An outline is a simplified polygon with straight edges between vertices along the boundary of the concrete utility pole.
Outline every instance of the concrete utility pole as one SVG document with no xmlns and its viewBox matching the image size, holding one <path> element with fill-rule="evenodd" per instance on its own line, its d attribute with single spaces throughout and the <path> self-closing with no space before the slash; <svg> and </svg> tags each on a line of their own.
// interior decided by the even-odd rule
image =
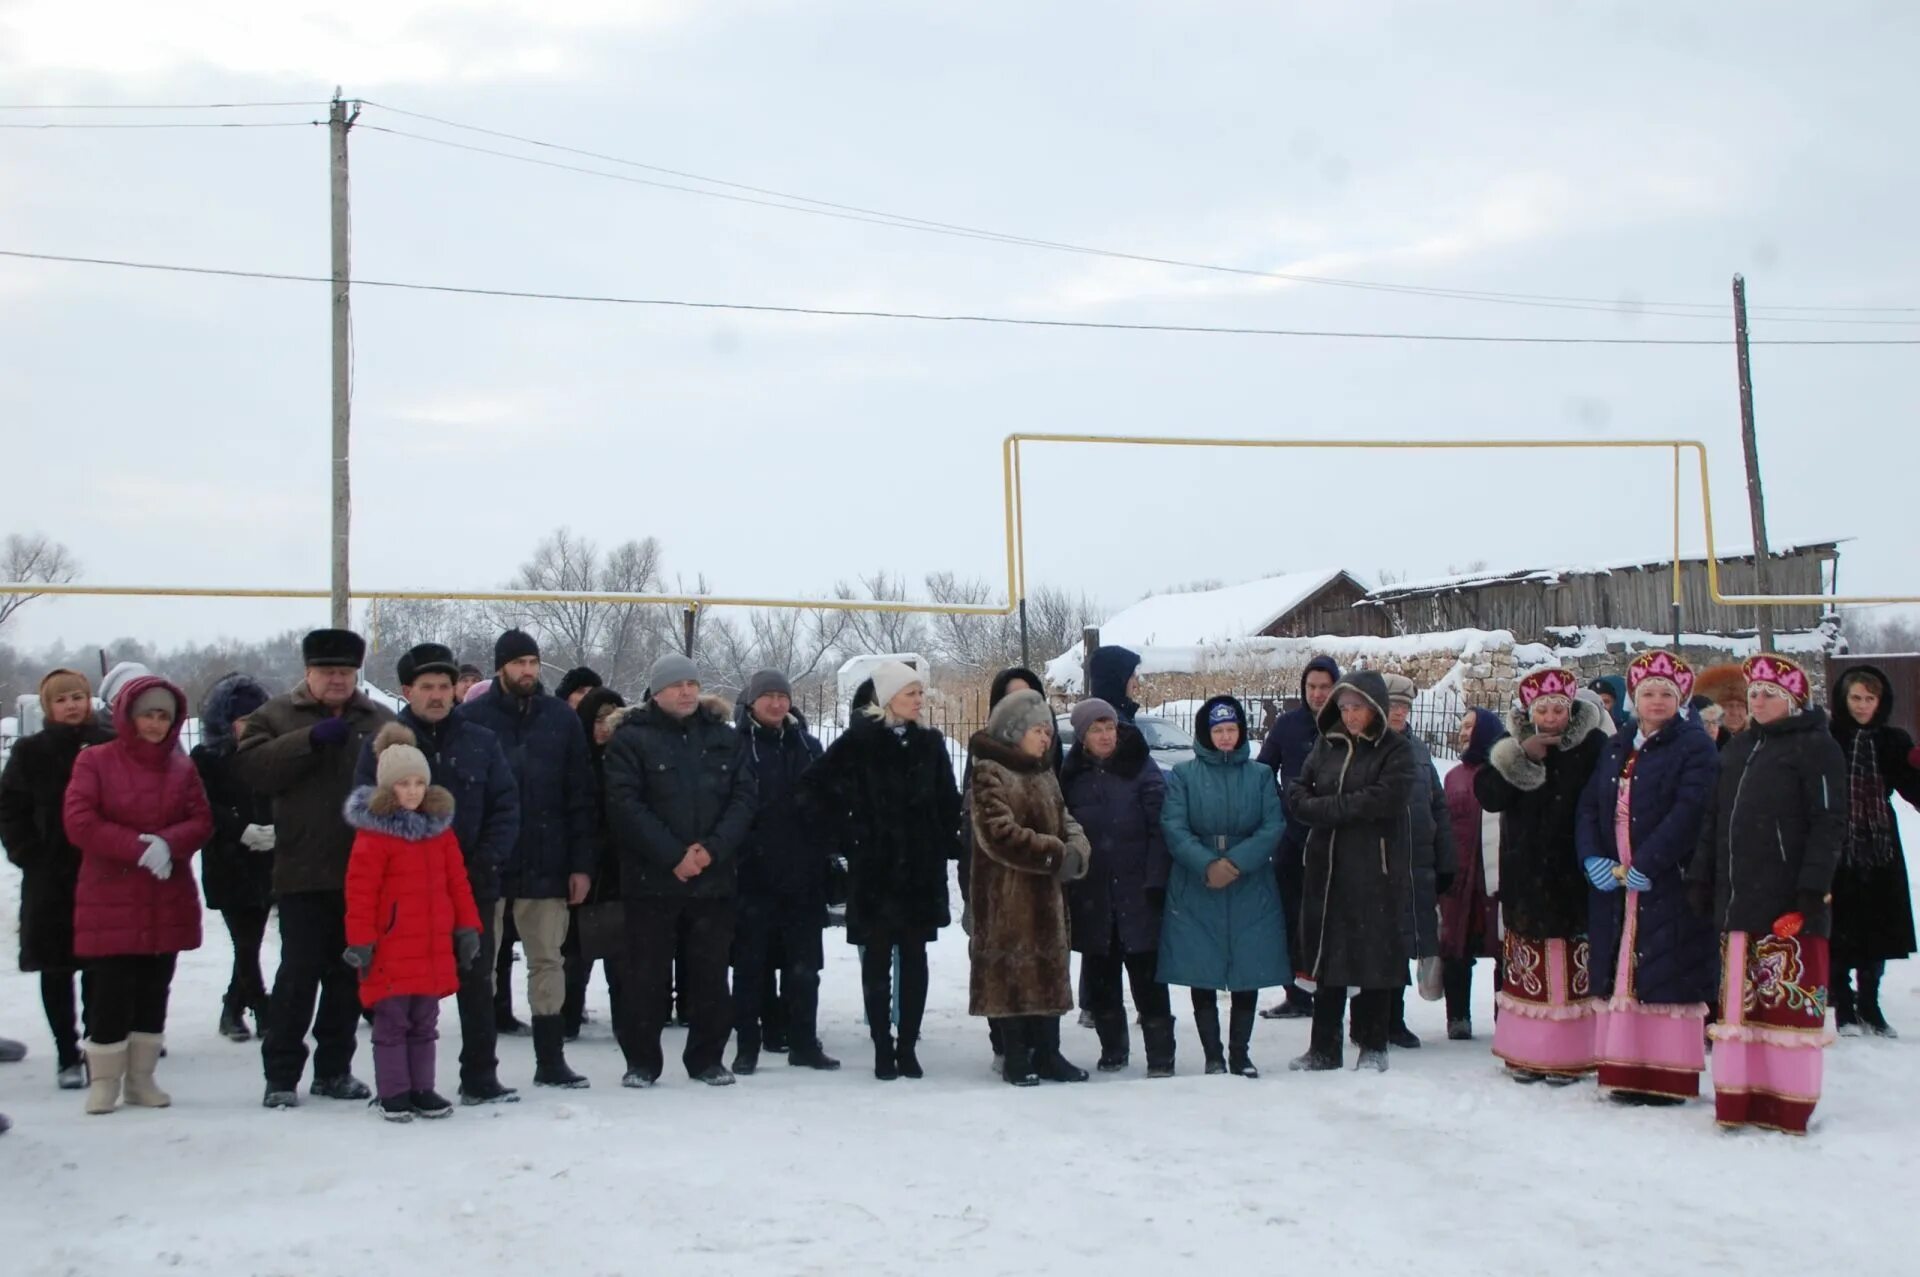
<svg viewBox="0 0 1920 1277">
<path fill-rule="evenodd" d="M 1763 491 L 1754 418 L 1745 283 L 1742 275 L 1735 274 L 1732 281 L 1740 410 L 1756 573 L 1755 592 L 1760 595 L 1770 594 L 1770 555 L 1766 531 Z M 1771 608 L 1763 606 L 1756 608 L 1760 650 L 1774 650 L 1774 629 Z"/>
<path fill-rule="evenodd" d="M 350 282 L 350 222 L 348 133 L 360 111 L 342 99 L 338 86 L 331 104 L 329 130 L 332 368 L 331 624 L 338 629 L 351 627 L 349 576 L 351 504 L 350 489 L 351 349 Z"/>
</svg>

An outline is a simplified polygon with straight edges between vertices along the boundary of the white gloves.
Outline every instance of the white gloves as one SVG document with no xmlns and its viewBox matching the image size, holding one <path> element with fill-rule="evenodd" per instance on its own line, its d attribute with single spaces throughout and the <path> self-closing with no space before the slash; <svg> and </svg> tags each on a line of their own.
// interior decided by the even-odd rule
<svg viewBox="0 0 1920 1277">
<path fill-rule="evenodd" d="M 166 881 L 172 873 L 171 850 L 167 842 L 156 834 L 141 834 L 140 839 L 147 846 L 136 863 L 159 880 Z"/>
<path fill-rule="evenodd" d="M 274 851 L 276 844 L 276 834 L 275 827 L 271 825 L 247 824 L 240 837 L 241 844 L 248 850 L 261 853 Z"/>
</svg>

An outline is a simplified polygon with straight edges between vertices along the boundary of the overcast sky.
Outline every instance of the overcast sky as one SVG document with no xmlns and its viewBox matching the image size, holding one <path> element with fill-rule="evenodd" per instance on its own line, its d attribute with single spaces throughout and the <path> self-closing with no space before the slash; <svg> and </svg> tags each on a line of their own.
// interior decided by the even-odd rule
<svg viewBox="0 0 1920 1277">
<path fill-rule="evenodd" d="M 1746 272 L 1754 307 L 1920 307 L 1919 177 L 1911 160 L 1920 8 L 1906 4 L 1336 4 L 697 4 L 666 0 L 393 0 L 365 6 L 242 0 L 162 5 L 0 0 L 0 79 L 8 103 L 322 101 L 331 92 L 686 172 L 931 220 L 1161 257 L 1435 289 L 1725 305 L 1732 273 Z M 1700 438 L 1710 446 L 1722 540 L 1747 541 L 1731 347 L 1534 346 L 984 328 L 362 291 L 356 294 L 355 582 L 368 587 L 493 588 L 558 524 L 603 541 L 658 535 L 670 568 L 734 594 L 813 595 L 874 569 L 1004 576 L 998 442 L 1009 430 L 1280 438 Z M 352 134 L 356 276 L 554 292 L 1134 322 L 1427 333 L 1727 338 L 1730 319 L 1485 303 L 1213 273 L 930 234 L 733 203 L 454 150 L 363 128 Z M 95 583 L 326 585 L 329 331 L 325 288 L 0 260 L 0 416 L 7 440 L 0 530 L 40 530 L 71 545 Z M 1327 566 L 1433 575 L 1470 562 L 1597 562 L 1659 552 L 1669 539 L 1670 462 L 1658 453 L 1271 453 L 1034 447 L 1027 458 L 1029 580 L 1080 587 L 1117 608 L 1158 586 Z M 0 130 L 0 248 L 309 274 L 328 270 L 326 130 Z M 1915 593 L 1916 347 L 1757 347 L 1753 358 L 1774 541 L 1850 536 L 1840 578 L 1846 592 Z M 324 621 L 324 603 L 41 602 L 8 628 L 15 644 L 136 634 L 168 643 Z M 1811 311 L 1838 324 L 1755 319 L 1755 338 L 1920 337 L 1920 311 Z M 0 112 L 0 123 L 311 120 L 317 106 L 221 113 Z M 460 132 L 367 105 L 361 122 L 665 181 L 683 180 Z M 1689 547 L 1700 545 L 1696 484 L 1688 478 Z"/>
</svg>

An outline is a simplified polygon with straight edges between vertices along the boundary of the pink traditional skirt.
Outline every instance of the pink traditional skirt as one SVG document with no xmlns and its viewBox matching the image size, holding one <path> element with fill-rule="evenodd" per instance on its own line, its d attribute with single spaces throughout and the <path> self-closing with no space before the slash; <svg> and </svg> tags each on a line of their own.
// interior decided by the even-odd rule
<svg viewBox="0 0 1920 1277">
<path fill-rule="evenodd" d="M 1589 945 L 1585 939 L 1535 941 L 1508 930 L 1503 937 L 1503 989 L 1495 999 L 1500 1012 L 1496 1022 L 1492 1052 L 1510 1068 L 1519 1072 L 1574 1077 L 1595 1070 L 1594 1019 L 1599 1006 L 1590 993 Z"/>
<path fill-rule="evenodd" d="M 1816 936 L 1781 937 L 1734 932 L 1723 935 L 1720 1020 L 1708 1030 L 1715 1043 L 1713 1070 L 1717 1121 L 1728 1127 L 1749 1125 L 1795 1134 L 1805 1134 L 1822 1089 L 1824 1047 L 1834 1039 L 1826 1019 L 1829 970 L 1828 940 Z"/>
</svg>

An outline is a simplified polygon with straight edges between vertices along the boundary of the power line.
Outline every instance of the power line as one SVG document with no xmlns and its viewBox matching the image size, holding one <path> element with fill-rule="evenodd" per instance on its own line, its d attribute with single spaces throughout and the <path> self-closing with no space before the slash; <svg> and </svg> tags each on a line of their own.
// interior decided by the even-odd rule
<svg viewBox="0 0 1920 1277">
<path fill-rule="evenodd" d="M 363 105 L 442 126 L 788 202 L 769 204 L 762 200 L 738 201 L 800 212 L 853 215 L 850 220 L 871 221 L 900 228 L 1150 264 L 1300 283 L 1492 303 L 1676 317 L 1724 319 L 1725 308 L 1717 303 L 1664 302 L 1624 302 L 1620 299 L 1443 288 L 1318 276 L 1140 254 L 1038 238 L 839 203 L 662 166 L 460 122 L 362 98 Z M 1863 313 L 1920 313 L 1920 307 L 1775 306 L 1758 309 L 1804 312 Z M 532 163 L 545 163 L 536 159 L 385 128 L 391 134 Z M 661 184 L 663 188 L 716 198 L 728 198 L 719 192 Z M 619 175 L 561 165 L 550 165 L 609 178 Z"/>
<path fill-rule="evenodd" d="M 301 121 L 144 122 L 46 122 L 26 123 L 0 122 L 0 129 L 41 131 L 46 130 L 108 130 L 229 129 L 303 127 L 322 126 L 326 122 L 317 120 Z"/>
<path fill-rule="evenodd" d="M 1160 323 L 1136 323 L 1014 317 L 997 315 L 854 309 L 549 292 L 353 278 L 351 286 L 479 297 L 804 316 L 890 320 L 926 323 L 995 325 L 1078 330 L 1483 344 L 1724 347 L 1733 344 L 1729 338 L 1580 337 L 1293 329 Z M 205 267 L 0 249 L 0 257 L 206 276 L 332 285 L 330 276 Z M 1751 345 L 1829 347 L 1920 346 L 1920 338 L 1782 338 L 1753 341 Z"/>
<path fill-rule="evenodd" d="M 197 103 L 73 103 L 51 104 L 18 103 L 0 104 L 0 110 L 15 111 L 144 110 L 214 110 L 310 107 L 324 107 L 330 104 L 325 101 L 287 101 L 283 102 Z"/>
</svg>

